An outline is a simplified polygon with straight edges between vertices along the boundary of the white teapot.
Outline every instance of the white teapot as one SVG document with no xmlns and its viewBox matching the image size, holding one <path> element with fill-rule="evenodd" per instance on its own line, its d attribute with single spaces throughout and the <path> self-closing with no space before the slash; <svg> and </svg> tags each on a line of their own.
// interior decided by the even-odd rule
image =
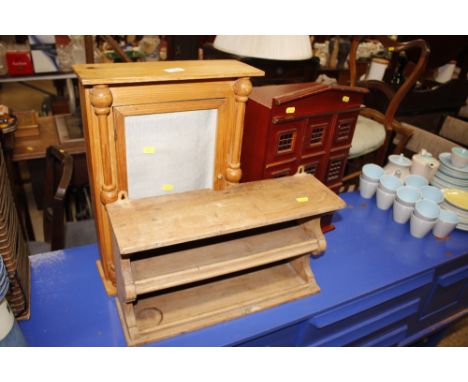
<svg viewBox="0 0 468 382">
<path fill-rule="evenodd" d="M 432 154 L 423 148 L 418 154 L 413 155 L 411 169 L 410 167 L 411 174 L 419 175 L 424 177 L 430 182 L 439 168 L 440 163 L 437 159 L 433 158 Z"/>
<path fill-rule="evenodd" d="M 412 161 L 408 158 L 407 158 L 402 154 L 398 155 L 390 155 L 388 158 L 388 162 L 384 169 L 384 173 L 389 175 L 393 175 L 399 178 L 403 181 L 410 175 L 410 166 L 412 165 Z"/>
</svg>

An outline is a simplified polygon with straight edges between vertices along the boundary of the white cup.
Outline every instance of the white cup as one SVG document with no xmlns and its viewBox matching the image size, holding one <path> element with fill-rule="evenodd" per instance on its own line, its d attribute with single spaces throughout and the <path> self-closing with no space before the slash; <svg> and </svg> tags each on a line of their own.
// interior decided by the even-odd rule
<svg viewBox="0 0 468 382">
<path fill-rule="evenodd" d="M 440 214 L 433 229 L 433 234 L 438 238 L 444 238 L 448 236 L 450 232 L 454 229 L 459 222 L 459 218 L 456 213 L 448 210 L 442 210 L 441 208 Z"/>
<path fill-rule="evenodd" d="M 380 178 L 380 177 L 384 175 L 384 169 L 380 166 L 376 164 L 372 163 L 368 163 L 370 164 L 367 164 L 362 167 L 361 176 L 366 180 L 375 182 L 379 182 Z"/>
<path fill-rule="evenodd" d="M 374 195 L 377 189 L 378 185 L 378 181 L 370 181 L 366 179 L 361 175 L 360 177 L 359 186 L 360 193 L 361 197 L 365 198 L 366 199 L 371 199 Z"/>
<path fill-rule="evenodd" d="M 440 207 L 433 201 L 424 199 L 419 201 L 415 205 L 414 214 L 420 218 L 429 221 L 437 222 L 436 221 L 440 214 Z"/>
<path fill-rule="evenodd" d="M 420 189 L 420 188 L 428 185 L 428 182 L 426 178 L 420 175 L 414 174 L 410 175 L 405 179 L 405 185 L 413 187 Z"/>
<path fill-rule="evenodd" d="M 440 189 L 436 187 L 428 185 L 420 188 L 421 193 L 422 195 L 422 199 L 429 200 L 431 200 L 438 204 L 440 204 L 444 199 L 444 195 Z"/>
<path fill-rule="evenodd" d="M 413 206 L 409 206 L 403 203 L 397 198 L 396 198 L 393 204 L 393 215 L 394 221 L 400 224 L 405 224 L 410 218 L 414 209 L 414 207 Z"/>
<path fill-rule="evenodd" d="M 452 164 L 456 167 L 462 168 L 468 165 L 468 150 L 462 147 L 453 147 L 451 151 L 451 160 Z"/>
<path fill-rule="evenodd" d="M 397 177 L 393 175 L 382 175 L 379 180 L 379 187 L 380 187 L 385 191 L 391 193 L 396 193 L 396 190 L 403 185 L 402 181 Z"/>
<path fill-rule="evenodd" d="M 397 192 L 389 192 L 385 191 L 380 184 L 377 188 L 376 198 L 377 202 L 377 207 L 382 210 L 387 210 L 392 206 L 395 199 L 396 193 Z"/>
<path fill-rule="evenodd" d="M 413 237 L 417 238 L 421 238 L 425 236 L 435 225 L 436 224 L 436 220 L 428 220 L 420 217 L 413 212 L 411 216 L 410 223 L 410 232 Z"/>
</svg>

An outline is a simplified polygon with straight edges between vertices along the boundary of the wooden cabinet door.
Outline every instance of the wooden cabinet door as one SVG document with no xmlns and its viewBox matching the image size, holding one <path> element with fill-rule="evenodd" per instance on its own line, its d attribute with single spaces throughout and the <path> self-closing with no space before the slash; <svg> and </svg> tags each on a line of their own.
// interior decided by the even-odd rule
<svg viewBox="0 0 468 382">
<path fill-rule="evenodd" d="M 305 130 L 304 134 L 303 143 L 302 154 L 304 155 L 314 153 L 321 153 L 325 151 L 329 141 L 332 128 L 333 116 L 326 116 L 324 117 L 318 117 L 308 118 L 305 125 Z"/>
<path fill-rule="evenodd" d="M 358 112 L 353 112 L 351 113 L 345 113 L 337 115 L 333 136 L 333 140 L 332 144 L 334 147 L 341 146 L 346 146 L 351 144 L 352 139 L 357 119 Z"/>
<path fill-rule="evenodd" d="M 303 156 L 301 159 L 301 165 L 304 166 L 304 172 L 314 175 L 318 179 L 323 182 L 324 182 L 325 173 L 326 169 L 327 159 L 325 154 L 321 154 L 323 155 Z"/>
</svg>

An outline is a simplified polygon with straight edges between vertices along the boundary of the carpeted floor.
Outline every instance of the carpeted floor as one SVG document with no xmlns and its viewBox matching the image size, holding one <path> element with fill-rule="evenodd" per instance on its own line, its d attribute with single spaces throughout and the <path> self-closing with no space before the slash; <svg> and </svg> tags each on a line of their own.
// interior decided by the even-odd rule
<svg viewBox="0 0 468 382">
<path fill-rule="evenodd" d="M 439 342 L 438 347 L 468 347 L 468 317 L 465 318 L 455 323 L 447 329 L 443 339 Z"/>
</svg>

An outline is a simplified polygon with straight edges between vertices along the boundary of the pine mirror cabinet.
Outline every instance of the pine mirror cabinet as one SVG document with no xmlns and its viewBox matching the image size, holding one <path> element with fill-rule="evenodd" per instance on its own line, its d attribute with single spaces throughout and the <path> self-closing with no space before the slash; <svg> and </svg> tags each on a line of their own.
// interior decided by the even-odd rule
<svg viewBox="0 0 468 382">
<path fill-rule="evenodd" d="M 240 154 L 245 103 L 251 90 L 250 76 L 263 76 L 262 71 L 234 60 L 213 61 L 178 61 L 110 64 L 80 64 L 73 67 L 79 79 L 81 105 L 87 150 L 87 156 L 100 256 L 99 268 L 108 293 L 115 294 L 115 271 L 111 247 L 111 232 L 105 209 L 106 204 L 116 201 L 119 196 L 134 199 L 181 192 L 200 188 L 225 189 L 228 183 L 237 183 L 241 177 Z"/>
<path fill-rule="evenodd" d="M 236 60 L 82 65 L 73 67 L 79 77 L 90 173 L 104 278 L 117 288 L 116 303 L 128 345 L 139 345 L 225 321 L 316 293 L 320 290 L 310 267 L 310 254 L 321 254 L 327 246 L 320 227 L 320 217 L 345 206 L 341 199 L 313 176 L 300 169 L 294 176 L 239 184 L 242 174 L 240 160 L 245 104 L 252 87 L 248 77 L 262 75 L 260 71 Z"/>
</svg>

